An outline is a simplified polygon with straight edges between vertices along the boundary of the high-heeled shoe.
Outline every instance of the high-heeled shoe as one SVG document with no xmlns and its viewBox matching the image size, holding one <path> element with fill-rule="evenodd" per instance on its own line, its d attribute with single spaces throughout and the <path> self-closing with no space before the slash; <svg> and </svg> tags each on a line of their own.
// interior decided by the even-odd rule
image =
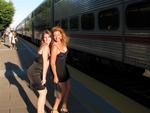
<svg viewBox="0 0 150 113">
<path fill-rule="evenodd" d="M 57 109 L 53 109 L 52 108 L 51 113 L 59 113 Z"/>
<path fill-rule="evenodd" d="M 60 111 L 62 113 L 69 113 L 68 109 L 66 108 L 61 108 Z"/>
</svg>

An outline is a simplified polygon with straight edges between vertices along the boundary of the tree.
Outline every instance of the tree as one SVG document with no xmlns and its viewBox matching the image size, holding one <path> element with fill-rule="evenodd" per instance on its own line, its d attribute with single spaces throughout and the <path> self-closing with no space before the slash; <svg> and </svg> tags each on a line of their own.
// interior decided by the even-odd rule
<svg viewBox="0 0 150 113">
<path fill-rule="evenodd" d="M 15 11 L 15 9 L 12 2 L 10 1 L 11 2 L 7 2 L 4 0 L 0 0 L 0 31 L 2 31 L 8 27 L 9 27 L 9 26 L 11 23 L 12 22 Z"/>
</svg>

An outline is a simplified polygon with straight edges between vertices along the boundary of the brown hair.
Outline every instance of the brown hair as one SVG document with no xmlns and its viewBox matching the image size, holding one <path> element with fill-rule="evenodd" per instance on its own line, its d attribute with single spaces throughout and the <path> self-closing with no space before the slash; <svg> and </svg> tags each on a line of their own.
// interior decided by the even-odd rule
<svg viewBox="0 0 150 113">
<path fill-rule="evenodd" d="M 52 33 L 52 32 L 48 30 L 44 30 L 41 36 L 41 44 L 40 44 L 41 46 L 44 42 L 44 35 L 47 34 L 51 37 L 51 42 L 49 45 L 50 49 L 51 48 L 53 41 L 52 40 L 53 40 L 52 36 L 53 38 Z"/>
<path fill-rule="evenodd" d="M 44 35 L 47 34 L 51 37 L 52 37 L 52 33 L 48 30 L 44 30 L 41 36 L 41 42 L 44 42 Z"/>
<path fill-rule="evenodd" d="M 55 31 L 59 31 L 62 35 L 62 40 L 61 40 L 63 44 L 63 45 L 67 46 L 69 41 L 69 38 L 63 29 L 59 26 L 56 26 L 52 28 L 52 33 L 57 32 Z M 54 40 L 54 39 L 53 38 L 53 40 Z"/>
</svg>

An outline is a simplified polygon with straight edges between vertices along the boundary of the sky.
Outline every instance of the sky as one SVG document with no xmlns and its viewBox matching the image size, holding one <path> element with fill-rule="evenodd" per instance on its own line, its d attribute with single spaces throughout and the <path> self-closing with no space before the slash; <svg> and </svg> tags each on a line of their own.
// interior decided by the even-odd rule
<svg viewBox="0 0 150 113">
<path fill-rule="evenodd" d="M 13 2 L 15 9 L 16 10 L 14 15 L 12 24 L 9 26 L 12 28 L 14 28 L 25 18 L 37 7 L 45 0 L 10 0 L 11 1 Z M 9 0 L 5 0 L 8 1 L 9 1 Z"/>
</svg>

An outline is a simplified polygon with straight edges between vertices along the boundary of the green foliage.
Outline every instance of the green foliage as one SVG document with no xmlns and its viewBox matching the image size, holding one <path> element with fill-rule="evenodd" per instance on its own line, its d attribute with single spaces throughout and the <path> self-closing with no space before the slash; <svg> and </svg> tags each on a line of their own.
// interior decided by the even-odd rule
<svg viewBox="0 0 150 113">
<path fill-rule="evenodd" d="M 4 0 L 0 0 L 0 31 L 1 31 L 7 28 L 7 26 L 8 28 L 11 23 L 12 22 L 15 11 L 15 9 L 12 2 L 7 2 Z"/>
</svg>

